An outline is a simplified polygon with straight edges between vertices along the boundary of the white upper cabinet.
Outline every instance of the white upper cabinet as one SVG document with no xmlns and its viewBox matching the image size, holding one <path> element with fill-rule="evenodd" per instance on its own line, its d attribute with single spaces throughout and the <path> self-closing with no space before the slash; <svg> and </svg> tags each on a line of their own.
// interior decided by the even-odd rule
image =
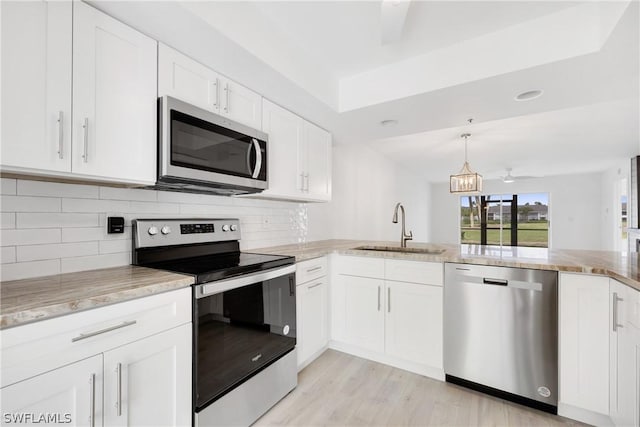
<svg viewBox="0 0 640 427">
<path fill-rule="evenodd" d="M 1 160 L 3 169 L 11 168 L 15 171 L 29 172 L 33 170 L 71 171 L 71 111 L 72 3 L 67 1 L 59 2 L 34 1 L 30 2 L 1 2 L 2 109 Z"/>
<path fill-rule="evenodd" d="M 221 114 L 233 120 L 247 125 L 255 129 L 261 129 L 262 125 L 262 96 L 229 79 L 222 78 L 220 83 L 222 96 L 220 101 L 221 103 Z"/>
<path fill-rule="evenodd" d="M 220 82 L 220 76 L 212 70 L 160 42 L 158 50 L 158 90 L 159 96 L 168 95 L 182 100 L 203 109 L 219 113 L 221 95 Z"/>
<path fill-rule="evenodd" d="M 306 155 L 305 164 L 306 162 L 306 192 L 309 199 L 321 201 L 329 201 L 331 198 L 331 134 L 328 132 L 308 122 L 304 122 L 304 128 Z"/>
<path fill-rule="evenodd" d="M 182 100 L 206 110 L 222 115 L 228 118 L 259 130 L 262 126 L 262 96 L 235 82 L 217 73 L 211 69 L 173 49 L 160 43 L 158 62 L 158 91 L 160 96 L 168 95 Z"/>
<path fill-rule="evenodd" d="M 263 112 L 262 127 L 263 131 L 269 135 L 268 163 L 269 189 L 252 197 L 307 201 L 329 201 L 331 197 L 331 134 L 268 100 L 263 99 Z"/>
<path fill-rule="evenodd" d="M 156 151 L 157 50 L 155 41 L 80 1 L 74 2 L 2 2 L 2 170 L 9 172 L 91 180 L 146 184 L 155 183 Z"/>
<path fill-rule="evenodd" d="M 269 189 L 260 194 L 267 196 L 284 196 L 295 197 L 302 186 L 302 176 L 295 167 L 298 162 L 298 152 L 302 145 L 303 120 L 294 114 L 265 99 L 263 103 L 263 131 L 269 135 L 268 152 L 268 171 Z"/>
<path fill-rule="evenodd" d="M 72 171 L 78 173 L 102 177 L 116 177 L 130 182 L 155 183 L 156 156 L 157 46 L 154 40 L 89 6 L 81 2 L 74 2 L 73 75 L 73 134 L 74 142 Z"/>
</svg>

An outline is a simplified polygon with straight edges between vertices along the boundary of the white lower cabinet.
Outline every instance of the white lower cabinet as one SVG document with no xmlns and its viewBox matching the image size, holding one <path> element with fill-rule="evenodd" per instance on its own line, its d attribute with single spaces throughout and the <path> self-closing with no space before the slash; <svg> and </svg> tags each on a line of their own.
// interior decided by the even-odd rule
<svg viewBox="0 0 640 427">
<path fill-rule="evenodd" d="M 16 424 L 9 417 L 53 417 L 61 425 L 96 426 L 138 426 L 142 425 L 167 426 L 181 426 L 191 424 L 192 369 L 191 352 L 191 291 L 187 288 L 7 329 L 0 331 L 2 357 L 0 368 L 2 386 L 0 393 L 3 414 L 2 425 Z"/>
<path fill-rule="evenodd" d="M 114 426 L 168 425 L 179 426 L 191 424 L 191 372 L 189 368 L 191 364 L 191 325 L 187 324 L 126 345 L 104 353 L 104 412 L 105 425 Z"/>
<path fill-rule="evenodd" d="M 322 353 L 327 346 L 328 342 L 329 315 L 328 308 L 328 285 L 326 273 L 327 265 L 326 256 L 312 260 L 298 263 L 296 276 L 298 281 L 296 288 L 297 328 L 297 345 L 298 371 L 306 366 Z"/>
<path fill-rule="evenodd" d="M 331 331 L 332 345 L 337 349 L 440 379 L 444 378 L 442 355 L 443 347 L 443 287 L 442 263 L 410 261 L 335 255 L 332 262 L 331 296 L 332 300 Z"/>
<path fill-rule="evenodd" d="M 101 354 L 25 380 L 1 389 L 2 405 L 2 425 L 29 425 L 41 423 L 48 425 L 91 426 L 98 426 L 103 424 L 102 407 L 102 375 L 103 367 Z"/>
<path fill-rule="evenodd" d="M 613 422 L 616 426 L 640 426 L 640 292 L 633 289 L 615 280 L 610 279 L 610 301 L 611 313 L 609 325 L 611 345 L 610 362 L 610 415 Z"/>
</svg>

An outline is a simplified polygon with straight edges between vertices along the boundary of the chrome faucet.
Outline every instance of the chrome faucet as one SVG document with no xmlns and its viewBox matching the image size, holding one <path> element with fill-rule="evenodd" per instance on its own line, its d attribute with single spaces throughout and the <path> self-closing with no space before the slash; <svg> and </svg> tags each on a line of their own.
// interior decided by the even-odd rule
<svg viewBox="0 0 640 427">
<path fill-rule="evenodd" d="M 401 238 L 400 243 L 403 248 L 407 246 L 406 241 L 413 239 L 412 230 L 407 234 L 405 230 L 405 210 L 401 203 L 396 203 L 395 209 L 392 221 L 394 223 L 398 223 L 398 209 L 402 210 L 401 211 L 402 217 L 402 223 Z"/>
</svg>

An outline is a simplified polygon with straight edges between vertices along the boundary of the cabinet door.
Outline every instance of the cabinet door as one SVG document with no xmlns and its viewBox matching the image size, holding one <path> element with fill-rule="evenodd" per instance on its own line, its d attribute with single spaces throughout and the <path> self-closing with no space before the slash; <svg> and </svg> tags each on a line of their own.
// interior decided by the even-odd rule
<svg viewBox="0 0 640 427">
<path fill-rule="evenodd" d="M 262 125 L 262 96 L 231 80 L 227 79 L 222 79 L 221 114 L 233 120 L 251 127 L 255 129 L 261 129 Z"/>
<path fill-rule="evenodd" d="M 69 172 L 71 168 L 71 85 L 72 3 L 68 1 L 47 1 L 17 2 L 1 2 L 2 111 L 1 160 L 3 169 L 28 168 L 32 169 Z"/>
<path fill-rule="evenodd" d="M 298 353 L 298 367 L 309 360 L 309 358 L 324 347 L 328 341 L 328 320 L 327 289 L 326 276 L 304 284 L 297 287 L 298 297 L 299 320 L 298 339 L 299 344 Z"/>
<path fill-rule="evenodd" d="M 609 323 L 611 334 L 611 362 L 610 416 L 616 426 L 639 426 L 640 420 L 640 329 L 634 325 L 635 305 L 640 299 L 636 291 L 614 280 L 611 280 L 611 319 Z"/>
<path fill-rule="evenodd" d="M 157 69 L 157 42 L 82 2 L 74 2 L 73 73 L 73 151 L 72 172 L 132 183 L 155 183 L 156 157 Z"/>
<path fill-rule="evenodd" d="M 574 274 L 560 274 L 560 297 L 559 306 L 560 402 L 601 414 L 608 414 L 609 408 L 609 279 L 605 277 Z"/>
<path fill-rule="evenodd" d="M 175 50 L 161 43 L 158 49 L 158 88 L 159 96 L 169 95 L 204 109 L 214 112 L 219 113 L 221 96 L 220 79 L 219 75 L 212 70 Z"/>
<path fill-rule="evenodd" d="M 126 345 L 104 353 L 105 390 L 104 399 L 105 426 L 123 425 L 130 426 L 150 425 L 159 426 L 191 425 L 191 398 L 192 394 L 191 383 L 191 323 L 178 327 Z"/>
<path fill-rule="evenodd" d="M 268 167 L 269 189 L 260 194 L 267 196 L 282 197 L 290 197 L 300 193 L 303 183 L 301 175 L 297 173 L 298 153 L 302 138 L 302 119 L 290 112 L 265 99 L 263 99 L 263 131 L 269 135 L 268 150 Z"/>
<path fill-rule="evenodd" d="M 386 289 L 385 352 L 390 355 L 414 362 L 442 369 L 443 336 L 442 287 L 390 281 L 385 281 Z"/>
<path fill-rule="evenodd" d="M 340 275 L 344 284 L 345 310 L 344 314 L 346 339 L 348 343 L 370 350 L 380 352 L 384 352 L 384 292 L 384 280 Z"/>
<path fill-rule="evenodd" d="M 102 378 L 103 366 L 100 354 L 9 386 L 0 389 L 3 416 L 2 425 L 23 424 L 36 424 L 78 426 L 97 426 L 102 425 Z M 26 416 L 35 418 L 18 420 Z"/>
<path fill-rule="evenodd" d="M 306 141 L 306 187 L 307 195 L 310 199 L 328 201 L 331 199 L 331 134 L 324 130 L 308 122 L 304 122 L 304 133 Z"/>
</svg>

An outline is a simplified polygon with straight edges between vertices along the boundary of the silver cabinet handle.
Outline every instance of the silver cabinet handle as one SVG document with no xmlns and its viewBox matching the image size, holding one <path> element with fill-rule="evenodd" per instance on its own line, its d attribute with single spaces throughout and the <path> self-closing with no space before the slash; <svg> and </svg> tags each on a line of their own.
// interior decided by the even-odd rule
<svg viewBox="0 0 640 427">
<path fill-rule="evenodd" d="M 306 182 L 305 189 L 306 192 L 309 192 L 309 174 L 307 174 L 309 173 L 305 174 L 305 178 Z"/>
<path fill-rule="evenodd" d="M 217 77 L 215 80 L 214 86 L 215 84 L 215 98 L 214 107 L 218 107 L 219 105 L 220 96 L 219 91 L 219 80 Z"/>
<path fill-rule="evenodd" d="M 615 291 L 613 294 L 613 305 L 612 309 L 613 313 L 613 332 L 617 332 L 617 329 L 620 328 L 624 327 L 623 325 L 618 323 L 618 315 L 619 313 L 618 302 L 624 301 L 624 299 L 619 297 L 617 293 Z"/>
<path fill-rule="evenodd" d="M 378 287 L 378 291 L 377 295 L 378 299 L 378 306 L 377 308 L 379 312 L 381 309 L 381 289 L 379 285 Z"/>
<path fill-rule="evenodd" d="M 313 288 L 317 287 L 323 284 L 323 282 L 319 282 L 313 285 L 308 286 L 307 290 L 308 289 L 309 290 Z"/>
<path fill-rule="evenodd" d="M 117 416 L 122 416 L 122 364 L 118 363 L 115 370 L 117 378 L 116 403 L 117 412 Z"/>
<path fill-rule="evenodd" d="M 84 151 L 82 157 L 84 162 L 87 163 L 88 161 L 88 138 L 89 122 L 88 118 L 84 118 L 83 129 L 83 149 Z"/>
<path fill-rule="evenodd" d="M 230 105 L 229 90 L 229 85 L 230 84 L 226 83 L 224 88 L 225 92 L 226 103 L 224 109 L 225 112 L 229 112 Z"/>
<path fill-rule="evenodd" d="M 96 377 L 95 373 L 92 373 L 89 380 L 90 386 L 90 423 L 91 427 L 95 427 L 95 377 Z"/>
<path fill-rule="evenodd" d="M 306 270 L 307 273 L 309 273 L 323 269 L 322 268 L 322 266 L 317 266 Z"/>
<path fill-rule="evenodd" d="M 388 309 L 389 314 L 391 310 L 391 288 L 387 288 L 388 293 L 387 297 Z"/>
<path fill-rule="evenodd" d="M 79 336 L 72 338 L 71 342 L 75 342 L 105 333 L 115 330 L 133 325 L 137 323 L 136 319 L 131 321 L 126 321 L 120 324 L 96 331 L 79 335 Z"/>
<path fill-rule="evenodd" d="M 58 151 L 59 159 L 63 159 L 64 140 L 63 115 L 63 111 L 59 111 L 58 120 L 57 118 L 58 130 Z"/>
<path fill-rule="evenodd" d="M 304 173 L 300 173 L 301 184 L 300 185 L 300 190 L 304 192 L 305 191 L 304 182 Z"/>
<path fill-rule="evenodd" d="M 255 138 L 252 138 L 253 147 L 254 147 L 256 155 L 256 163 L 255 167 L 253 171 L 252 178 L 255 179 L 258 177 L 262 167 L 262 154 L 259 143 L 258 142 Z"/>
</svg>

